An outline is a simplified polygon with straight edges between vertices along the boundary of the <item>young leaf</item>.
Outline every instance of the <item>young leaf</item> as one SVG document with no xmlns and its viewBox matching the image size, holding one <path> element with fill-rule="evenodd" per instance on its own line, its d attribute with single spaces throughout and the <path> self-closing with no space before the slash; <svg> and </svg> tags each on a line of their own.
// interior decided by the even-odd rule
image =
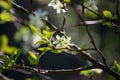
<svg viewBox="0 0 120 80">
<path fill-rule="evenodd" d="M 117 72 L 120 73 L 120 63 L 118 63 L 115 59 L 113 69 L 114 70 Z"/>
<path fill-rule="evenodd" d="M 6 35 L 1 35 L 0 38 L 0 51 L 3 50 L 5 50 L 7 48 L 8 44 L 8 39 Z"/>
<path fill-rule="evenodd" d="M 13 16 L 8 12 L 4 11 L 0 14 L 1 23 L 3 23 L 8 22 L 13 20 Z"/>
<path fill-rule="evenodd" d="M 109 27 L 110 29 L 112 27 L 112 23 L 109 21 L 104 21 L 103 24 L 104 25 Z"/>
<path fill-rule="evenodd" d="M 11 4 L 6 1 L 2 0 L 4 1 L 1 0 L 0 3 L 0 7 L 1 5 L 4 9 L 9 10 L 11 8 Z"/>
<path fill-rule="evenodd" d="M 37 60 L 37 58 L 35 54 L 33 52 L 29 51 L 28 54 L 29 52 L 30 57 L 34 59 L 35 60 Z"/>
<path fill-rule="evenodd" d="M 38 50 L 43 51 L 48 51 L 52 49 L 49 47 L 40 47 L 42 48 L 38 48 Z"/>
<path fill-rule="evenodd" d="M 65 3 L 70 3 L 72 1 L 70 0 L 64 0 Z"/>
<path fill-rule="evenodd" d="M 30 26 L 29 24 L 30 29 L 34 32 L 32 33 L 40 33 L 40 30 L 31 24 Z"/>
<path fill-rule="evenodd" d="M 42 40 L 37 42 L 34 44 L 37 45 L 45 44 L 46 43 Z"/>
<path fill-rule="evenodd" d="M 38 64 L 38 61 L 34 59 L 30 56 L 28 56 L 28 59 L 30 63 L 31 64 L 35 65 Z"/>
<path fill-rule="evenodd" d="M 35 65 L 38 64 L 39 60 L 39 54 L 34 54 L 34 53 L 30 51 L 28 52 L 29 54 L 28 59 L 30 63 L 31 64 Z"/>
<path fill-rule="evenodd" d="M 106 10 L 105 11 L 104 9 L 103 14 L 106 18 L 112 18 L 112 13 L 110 11 Z"/>
<path fill-rule="evenodd" d="M 43 35 L 48 38 L 48 39 L 52 37 L 54 33 L 54 31 L 44 30 L 43 31 Z"/>
</svg>

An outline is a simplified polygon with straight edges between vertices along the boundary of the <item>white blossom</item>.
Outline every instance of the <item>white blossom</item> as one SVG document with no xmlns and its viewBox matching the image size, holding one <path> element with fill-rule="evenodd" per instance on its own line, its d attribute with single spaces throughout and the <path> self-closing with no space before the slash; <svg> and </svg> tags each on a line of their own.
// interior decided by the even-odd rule
<svg viewBox="0 0 120 80">
<path fill-rule="evenodd" d="M 70 48 L 68 47 L 72 45 L 71 41 L 71 37 L 67 37 L 63 36 L 60 37 L 59 35 L 56 35 L 56 40 L 52 43 L 56 46 L 54 47 L 59 49 L 64 48 Z"/>
<path fill-rule="evenodd" d="M 58 14 L 62 11 L 63 12 L 65 12 L 65 9 L 63 9 L 63 4 L 58 0 L 51 0 L 51 2 L 47 5 L 53 7 L 54 10 L 55 8 Z"/>
<path fill-rule="evenodd" d="M 95 0 L 90 0 L 89 4 L 93 9 L 98 10 L 98 7 L 96 5 L 97 1 Z"/>
<path fill-rule="evenodd" d="M 48 20 L 47 19 L 47 15 L 46 17 L 47 13 L 46 11 L 41 11 L 43 10 L 39 9 L 37 10 L 32 14 L 29 15 L 30 23 L 35 26 L 39 28 L 44 27 L 44 22 L 43 24 L 42 19 Z"/>
</svg>

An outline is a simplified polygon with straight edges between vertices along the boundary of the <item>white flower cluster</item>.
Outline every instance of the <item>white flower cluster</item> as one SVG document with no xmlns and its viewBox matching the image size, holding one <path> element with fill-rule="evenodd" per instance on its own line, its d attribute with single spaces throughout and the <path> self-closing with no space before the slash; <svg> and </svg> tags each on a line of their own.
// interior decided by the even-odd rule
<svg viewBox="0 0 120 80">
<path fill-rule="evenodd" d="M 58 0 L 51 0 L 51 2 L 47 5 L 53 7 L 54 10 L 55 8 L 58 14 L 62 11 L 63 12 L 65 12 L 65 9 L 62 8 L 64 7 L 63 4 Z"/>
<path fill-rule="evenodd" d="M 42 22 L 42 18 L 43 19 L 47 20 L 47 16 L 45 15 L 49 14 L 45 11 L 41 11 L 43 10 L 39 9 L 37 10 L 34 12 L 32 12 L 34 13 L 29 15 L 30 23 L 35 26 L 39 28 L 44 27 L 44 23 Z"/>
<path fill-rule="evenodd" d="M 93 9 L 98 10 L 98 7 L 96 5 L 97 1 L 95 0 L 90 0 L 89 3 L 89 4 Z"/>
<path fill-rule="evenodd" d="M 63 36 L 60 37 L 59 35 L 56 35 L 56 39 L 53 43 L 54 46 L 55 44 L 55 48 L 59 49 L 68 48 L 70 48 L 68 47 L 73 45 L 71 42 L 71 37 L 67 37 Z"/>
</svg>

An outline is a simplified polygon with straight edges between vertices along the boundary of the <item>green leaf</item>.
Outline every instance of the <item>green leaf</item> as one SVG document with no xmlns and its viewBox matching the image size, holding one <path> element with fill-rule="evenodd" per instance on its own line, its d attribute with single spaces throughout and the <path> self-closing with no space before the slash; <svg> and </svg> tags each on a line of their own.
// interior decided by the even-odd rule
<svg viewBox="0 0 120 80">
<path fill-rule="evenodd" d="M 54 33 L 54 31 L 44 30 L 43 31 L 43 36 L 48 39 L 52 37 Z"/>
<path fill-rule="evenodd" d="M 35 65 L 38 64 L 39 60 L 39 54 L 37 52 L 36 54 L 30 51 L 28 52 L 29 54 L 28 59 L 30 63 L 31 64 Z"/>
<path fill-rule="evenodd" d="M 103 14 L 106 18 L 112 18 L 112 13 L 110 11 L 106 10 L 105 11 L 104 9 Z"/>
<path fill-rule="evenodd" d="M 86 76 L 92 75 L 92 76 L 97 74 L 101 74 L 103 70 L 101 69 L 96 69 L 98 68 L 94 69 L 86 70 L 81 71 L 81 75 L 82 74 Z"/>
<path fill-rule="evenodd" d="M 38 48 L 38 50 L 43 51 L 48 51 L 52 49 L 49 47 L 40 47 L 42 48 Z"/>
<path fill-rule="evenodd" d="M 113 69 L 114 70 L 117 72 L 120 73 L 120 63 L 118 63 L 115 59 Z"/>
<path fill-rule="evenodd" d="M 31 64 L 35 65 L 38 64 L 37 60 L 34 59 L 30 56 L 28 56 L 28 59 L 30 63 Z"/>
<path fill-rule="evenodd" d="M 64 0 L 65 3 L 70 3 L 72 1 L 70 0 Z"/>
<path fill-rule="evenodd" d="M 38 45 L 45 44 L 45 42 L 41 40 L 41 41 L 36 42 L 35 45 Z"/>
<path fill-rule="evenodd" d="M 14 60 L 10 60 L 8 64 L 7 63 L 7 67 L 11 67 L 15 65 L 15 61 Z"/>
<path fill-rule="evenodd" d="M 14 54 L 14 50 L 18 49 L 17 48 L 12 46 L 7 46 L 7 48 L 5 50 L 6 54 L 13 55 Z"/>
<path fill-rule="evenodd" d="M 104 21 L 103 24 L 104 25 L 109 27 L 110 29 L 112 27 L 112 23 L 109 21 Z"/>
<path fill-rule="evenodd" d="M 11 4 L 5 1 L 0 0 L 2 1 L 0 1 L 0 7 L 1 5 L 4 9 L 9 10 L 11 8 Z"/>
<path fill-rule="evenodd" d="M 8 12 L 4 11 L 0 14 L 1 23 L 3 23 L 8 22 L 13 20 L 13 16 Z"/>
<path fill-rule="evenodd" d="M 18 49 L 15 51 L 16 55 L 14 60 L 16 61 L 20 55 L 22 53 L 23 49 Z"/>
<path fill-rule="evenodd" d="M 40 29 L 37 28 L 31 24 L 29 25 L 30 29 L 34 32 L 32 33 L 40 33 Z"/>
<path fill-rule="evenodd" d="M 3 62 L 3 66 L 6 67 L 10 67 L 10 61 L 11 63 L 9 56 L 5 55 L 1 55 L 3 56 L 0 56 L 0 58 Z"/>
<path fill-rule="evenodd" d="M 50 51 L 52 51 L 52 52 L 57 54 L 61 54 L 63 51 L 59 49 L 54 49 Z"/>
<path fill-rule="evenodd" d="M 0 51 L 3 50 L 5 50 L 7 48 L 8 44 L 8 39 L 6 35 L 1 35 L 0 38 Z"/>
<path fill-rule="evenodd" d="M 82 74 L 86 76 L 89 76 L 90 74 L 90 70 L 85 70 L 81 71 L 81 75 Z"/>
<path fill-rule="evenodd" d="M 29 52 L 30 57 L 34 59 L 35 60 L 37 60 L 37 58 L 35 54 L 33 52 L 29 51 L 28 54 Z"/>
</svg>

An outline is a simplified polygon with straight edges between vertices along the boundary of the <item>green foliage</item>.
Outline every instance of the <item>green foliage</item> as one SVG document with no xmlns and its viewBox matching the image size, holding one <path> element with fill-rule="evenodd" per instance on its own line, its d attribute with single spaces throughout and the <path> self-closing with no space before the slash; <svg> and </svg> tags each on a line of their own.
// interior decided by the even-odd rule
<svg viewBox="0 0 120 80">
<path fill-rule="evenodd" d="M 38 29 L 38 28 L 31 24 L 29 26 L 33 33 L 40 33 L 40 29 Z"/>
<path fill-rule="evenodd" d="M 120 73 L 120 63 L 118 63 L 115 59 L 113 69 L 114 70 L 117 72 Z"/>
<path fill-rule="evenodd" d="M 111 19 L 113 17 L 111 12 L 107 10 L 104 10 L 103 13 L 104 17 Z"/>
<path fill-rule="evenodd" d="M 4 0 L 1 0 L 0 2 L 0 6 L 4 8 L 6 10 L 10 10 L 12 5 L 12 4 L 9 3 Z"/>
<path fill-rule="evenodd" d="M 36 45 L 47 44 L 48 46 L 52 46 L 51 40 L 55 32 L 55 31 L 48 30 L 50 29 L 46 26 L 44 29 L 42 29 L 41 33 L 40 31 L 38 35 L 40 36 L 41 40 L 40 39 L 37 43 L 36 41 Z M 31 26 L 33 27 L 32 30 L 34 28 L 34 31 L 36 33 L 35 29 L 36 31 L 37 29 L 36 30 L 35 27 Z M 38 33 L 39 32 L 37 32 L 37 33 Z"/>
<path fill-rule="evenodd" d="M 39 62 L 39 54 L 38 53 L 34 53 L 30 51 L 28 52 L 29 54 L 28 59 L 30 63 L 30 64 L 37 65 Z"/>
<path fill-rule="evenodd" d="M 65 3 L 70 3 L 72 1 L 70 0 L 64 0 Z"/>
<path fill-rule="evenodd" d="M 111 19 L 112 21 L 113 17 L 113 16 L 111 12 L 107 10 L 104 10 L 103 12 L 103 16 L 108 19 Z M 103 23 L 103 25 L 107 25 L 108 27 L 112 27 L 112 22 L 107 20 L 104 20 Z"/>
<path fill-rule="evenodd" d="M 3 64 L 2 68 L 12 67 L 13 66 L 16 64 L 17 59 L 22 51 L 22 50 L 15 47 L 11 46 L 8 45 L 8 39 L 6 35 L 1 35 L 0 38 L 0 53 L 4 53 L 1 55 L 0 56 L 0 60 L 2 60 Z"/>
<path fill-rule="evenodd" d="M 103 21 L 103 23 L 102 24 L 109 27 L 110 29 L 112 26 L 112 25 L 111 21 Z"/>
<path fill-rule="evenodd" d="M 119 73 L 120 73 L 120 63 L 118 63 L 115 59 L 114 62 L 114 66 L 112 68 L 113 70 Z M 116 78 L 111 75 L 110 75 L 108 80 L 116 80 Z"/>
<path fill-rule="evenodd" d="M 10 13 L 6 11 L 4 11 L 0 13 L 0 20 L 1 18 L 0 23 L 2 23 L 9 22 L 13 20 L 13 15 Z"/>
<path fill-rule="evenodd" d="M 92 69 L 88 70 L 85 70 L 81 71 L 81 75 L 82 74 L 86 76 L 93 76 L 101 73 L 102 71 L 102 69 Z"/>
<path fill-rule="evenodd" d="M 21 53 L 23 51 L 20 49 L 17 49 L 13 50 L 14 51 L 10 54 L 4 55 L 0 55 L 0 59 L 3 61 L 3 65 L 2 68 L 6 68 L 10 67 L 15 66 L 17 59 Z"/>
<path fill-rule="evenodd" d="M 7 47 L 8 43 L 8 39 L 6 35 L 1 35 L 0 38 L 0 51 L 5 50 Z"/>
</svg>

